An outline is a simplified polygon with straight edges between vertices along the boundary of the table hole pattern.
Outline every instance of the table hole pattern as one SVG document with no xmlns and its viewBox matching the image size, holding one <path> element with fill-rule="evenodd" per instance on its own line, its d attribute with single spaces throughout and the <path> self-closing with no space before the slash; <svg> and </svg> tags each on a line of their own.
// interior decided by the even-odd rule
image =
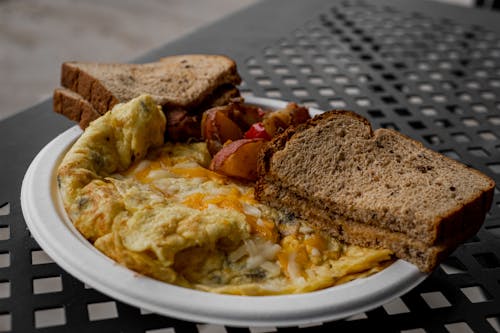
<svg viewBox="0 0 500 333">
<path fill-rule="evenodd" d="M 401 299 L 402 298 L 397 298 L 383 305 L 384 310 L 386 311 L 388 315 L 391 315 L 405 313 L 411 312 L 410 311 L 406 305 Z"/>
<path fill-rule="evenodd" d="M 467 149 L 471 154 L 478 157 L 482 157 L 486 158 L 489 157 L 489 153 L 485 150 L 480 147 L 471 147 Z M 491 170 L 491 166 L 489 164 L 489 166 Z"/>
<path fill-rule="evenodd" d="M 0 332 L 7 332 L 11 331 L 12 327 L 12 317 L 10 313 L 0 313 Z"/>
<path fill-rule="evenodd" d="M 49 277 L 37 278 L 33 279 L 33 293 L 35 294 L 39 294 L 59 292 L 63 290 L 62 280 L 60 276 L 52 276 L 54 277 Z"/>
<path fill-rule="evenodd" d="M 466 322 L 455 322 L 457 323 L 453 323 L 447 324 L 445 326 L 446 330 L 451 333 L 474 333 L 474 332 Z"/>
<path fill-rule="evenodd" d="M 366 314 L 367 313 L 360 313 L 349 317 L 344 320 L 348 321 L 351 321 L 367 319 L 368 318 Z"/>
<path fill-rule="evenodd" d="M 6 225 L 8 226 L 0 226 L 0 241 L 10 240 L 10 226 Z"/>
<path fill-rule="evenodd" d="M 498 316 L 490 316 L 486 318 L 486 320 L 491 326 L 494 330 L 495 332 L 500 333 L 500 315 L 496 315 Z"/>
<path fill-rule="evenodd" d="M 92 303 L 87 305 L 89 320 L 92 321 L 102 320 L 116 318 L 118 317 L 118 313 L 116 303 L 117 302 L 112 301 L 106 302 Z"/>
<path fill-rule="evenodd" d="M 313 323 L 309 323 L 298 325 L 299 328 L 312 328 L 310 327 L 319 328 L 317 327 L 323 325 L 323 323 L 321 322 L 311 322 Z"/>
<path fill-rule="evenodd" d="M 221 325 L 209 324 L 198 324 L 197 327 L 199 333 L 226 333 L 227 331 L 225 327 Z"/>
<path fill-rule="evenodd" d="M 0 284 L 0 299 L 5 299 L 10 297 L 11 295 L 11 286 L 10 281 L 1 281 Z"/>
<path fill-rule="evenodd" d="M 165 328 L 163 328 L 148 330 L 145 331 L 145 333 L 176 333 L 175 328 L 169 327 Z"/>
<path fill-rule="evenodd" d="M 468 287 L 460 288 L 460 289 L 464 295 L 468 298 L 470 302 L 475 303 L 485 302 L 491 300 L 491 296 L 485 289 L 480 286 L 470 286 L 472 287 Z"/>
<path fill-rule="evenodd" d="M 4 253 L 0 253 L 0 268 L 5 268 L 9 267 L 11 263 L 10 254 L 9 252 L 2 252 Z"/>
<path fill-rule="evenodd" d="M 249 327 L 249 332 L 252 333 L 267 333 L 276 332 L 277 330 L 277 328 L 273 327 Z"/>
<path fill-rule="evenodd" d="M 430 117 L 438 115 L 438 111 L 435 108 L 431 107 L 424 107 L 420 109 L 422 115 Z"/>
<path fill-rule="evenodd" d="M 267 63 L 262 68 L 270 80 L 293 82 L 279 88 L 283 99 L 304 103 L 313 100 L 322 110 L 343 109 L 354 110 L 369 119 L 374 128 L 389 128 L 398 130 L 448 157 L 478 169 L 494 178 L 500 173 L 500 35 L 476 25 L 466 25 L 461 22 L 387 6 L 381 6 L 369 1 L 342 1 L 295 31 L 292 36 L 284 36 L 280 42 L 266 47 L 267 54 L 272 54 L 274 64 Z M 417 315 L 410 315 L 415 311 L 432 314 L 449 309 L 458 302 L 487 303 L 500 308 L 500 294 L 489 292 L 489 285 L 500 282 L 500 248 L 497 241 L 500 236 L 500 201 L 496 190 L 495 201 L 482 230 L 440 265 L 436 275 L 448 277 L 452 282 L 448 288 L 441 285 L 438 279 L 429 278 L 416 290 L 371 312 L 367 312 L 360 322 L 366 322 L 365 330 L 370 328 L 371 314 L 415 319 L 397 332 L 429 332 L 433 331 L 466 332 L 481 332 L 494 327 L 496 317 L 477 309 L 477 319 L 471 320 L 467 314 L 461 314 L 464 319 L 451 322 L 435 315 L 435 327 L 421 327 Z M 243 66 L 242 71 L 254 95 L 266 95 L 267 88 L 255 82 L 255 77 Z M 483 245 L 492 237 L 497 239 L 496 245 Z M 257 64 L 265 63 L 259 55 L 254 55 Z M 484 273 L 469 274 L 471 267 Z M 293 61 L 300 55 L 301 63 Z M 278 67 L 287 74 L 279 74 Z M 343 327 L 332 323 L 332 327 Z M 308 64 L 307 71 L 302 70 Z"/>
<path fill-rule="evenodd" d="M 32 251 L 31 252 L 31 259 L 32 265 L 41 265 L 55 262 L 42 250 L 34 250 Z"/>
<path fill-rule="evenodd" d="M 35 310 L 34 315 L 34 323 L 36 328 L 42 328 L 56 326 L 60 326 L 66 324 L 66 310 L 62 307 L 58 307 L 56 308 L 51 308 L 45 309 Z"/>
<path fill-rule="evenodd" d="M 451 306 L 451 304 L 448 300 L 441 292 L 437 291 L 434 292 L 422 293 L 421 296 L 430 308 L 434 309 L 439 308 L 447 307 Z"/>
<path fill-rule="evenodd" d="M 0 216 L 6 216 L 10 214 L 10 203 L 6 202 L 2 204 L 0 204 Z"/>
</svg>

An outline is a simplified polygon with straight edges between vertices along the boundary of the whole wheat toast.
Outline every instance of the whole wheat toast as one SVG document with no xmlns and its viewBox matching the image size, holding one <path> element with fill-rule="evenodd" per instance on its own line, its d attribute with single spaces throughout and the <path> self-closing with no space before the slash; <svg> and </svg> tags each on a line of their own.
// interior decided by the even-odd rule
<svg viewBox="0 0 500 333">
<path fill-rule="evenodd" d="M 90 122 L 100 117 L 101 116 L 89 102 L 81 97 L 82 96 L 66 88 L 56 88 L 53 93 L 53 110 L 57 113 L 59 113 L 76 122 L 78 122 L 82 129 L 86 128 Z"/>
<path fill-rule="evenodd" d="M 476 232 L 480 227 L 491 205 L 495 183 L 492 179 L 473 169 L 426 148 L 420 143 L 393 130 L 381 129 L 374 131 L 366 119 L 350 111 L 332 111 L 320 115 L 303 125 L 289 129 L 271 141 L 261 153 L 259 160 L 259 175 L 255 194 L 258 199 L 275 207 L 288 210 L 300 216 L 314 216 L 314 224 L 358 245 L 383 246 L 393 249 L 397 255 L 415 263 L 423 270 L 429 271 L 436 265 L 439 259 Z M 407 240 L 417 241 L 430 249 L 426 251 L 416 251 L 416 245 Z M 395 238 L 387 235 L 401 235 Z"/>
<path fill-rule="evenodd" d="M 215 106 L 226 104 L 231 100 L 240 96 L 236 85 L 240 83 L 241 79 L 238 75 L 235 62 L 227 57 L 218 55 L 182 55 L 162 58 L 157 62 L 142 64 L 123 64 L 68 62 L 62 64 L 61 83 L 64 88 L 56 88 L 53 95 L 54 111 L 64 115 L 70 119 L 78 122 L 83 129 L 93 120 L 105 113 L 118 103 L 125 102 L 143 93 L 149 93 L 167 114 L 170 110 L 181 111 L 193 118 L 201 110 Z M 182 137 L 178 130 L 176 130 L 174 137 Z"/>
<path fill-rule="evenodd" d="M 188 110 L 200 104 L 203 100 L 214 92 L 219 86 L 228 84 L 235 85 L 240 83 L 240 78 L 237 72 L 235 62 L 225 56 L 213 55 L 183 55 L 164 58 L 157 62 L 142 64 L 90 63 L 80 62 L 66 62 L 62 64 L 61 77 L 61 85 L 81 95 L 85 100 L 89 101 L 98 113 L 103 114 L 113 107 L 117 103 L 125 102 L 144 93 L 150 94 L 159 105 L 184 108 Z"/>
</svg>

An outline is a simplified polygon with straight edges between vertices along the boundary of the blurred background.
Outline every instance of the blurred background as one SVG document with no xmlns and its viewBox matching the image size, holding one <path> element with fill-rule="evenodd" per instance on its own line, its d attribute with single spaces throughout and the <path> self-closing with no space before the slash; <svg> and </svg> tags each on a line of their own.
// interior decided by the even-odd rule
<svg viewBox="0 0 500 333">
<path fill-rule="evenodd" d="M 234 12 L 253 4 L 259 0 L 144 0 L 140 1 L 128 0 L 0 0 L 0 120 L 51 96 L 53 88 L 59 85 L 60 63 L 70 60 L 112 62 L 124 62 L 129 61 L 145 53 L 149 50 L 158 47 Z M 464 6 L 493 6 L 494 0 L 438 0 Z"/>
<path fill-rule="evenodd" d="M 51 96 L 53 89 L 59 85 L 60 66 L 62 62 L 71 60 L 111 62 L 128 62 L 153 49 L 256 2 L 258 0 L 211 0 L 207 1 L 185 0 L 0 0 L 0 120 Z"/>
</svg>

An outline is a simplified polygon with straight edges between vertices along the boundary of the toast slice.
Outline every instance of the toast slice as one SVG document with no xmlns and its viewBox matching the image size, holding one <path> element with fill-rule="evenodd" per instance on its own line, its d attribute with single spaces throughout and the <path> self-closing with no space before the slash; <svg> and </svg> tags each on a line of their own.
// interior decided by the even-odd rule
<svg viewBox="0 0 500 333">
<path fill-rule="evenodd" d="M 103 114 L 113 107 L 117 103 L 125 102 L 144 93 L 150 94 L 159 105 L 170 107 L 175 107 L 190 110 L 201 104 L 203 100 L 211 95 L 219 87 L 225 85 L 236 85 L 240 83 L 241 79 L 237 72 L 235 62 L 227 57 L 218 55 L 183 55 L 164 58 L 157 62 L 142 64 L 119 64 L 72 62 L 66 62 L 62 64 L 61 79 L 62 86 L 76 92 L 91 104 L 98 113 Z"/>
<path fill-rule="evenodd" d="M 83 99 L 83 97 L 77 93 L 65 88 L 58 88 L 54 90 L 53 97 L 53 107 L 54 111 L 61 114 L 74 121 L 78 122 L 82 129 L 86 128 L 90 122 L 100 117 L 101 116 L 87 100 Z"/>
<path fill-rule="evenodd" d="M 81 95 L 66 88 L 56 88 L 53 93 L 53 108 L 54 112 L 61 114 L 78 123 L 81 128 L 85 129 L 91 121 L 95 120 L 101 116 L 88 101 L 84 99 Z M 201 115 L 194 112 L 189 112 L 180 108 L 171 108 L 164 110 L 168 119 L 167 128 L 168 138 L 173 141 L 185 141 L 191 138 L 197 138 L 201 137 L 200 127 Z M 212 107 L 225 105 L 231 102 L 242 100 L 238 89 L 231 85 L 223 85 L 216 89 L 212 95 L 208 96 L 200 107 L 201 110 L 208 109 Z"/>
<path fill-rule="evenodd" d="M 86 129 L 90 122 L 101 116 L 92 105 L 79 94 L 66 88 L 56 88 L 52 97 L 54 111 L 63 115 L 74 121 L 78 122 L 82 129 Z M 166 137 L 172 141 L 186 141 L 192 138 L 197 138 L 201 136 L 200 122 L 201 115 L 178 108 L 173 108 L 165 110 L 165 114 L 168 120 L 166 131 Z M 224 105 L 236 101 L 240 101 L 241 99 L 238 89 L 230 85 L 224 85 L 216 89 L 217 90 L 202 103 L 201 109 L 209 109 L 212 107 Z"/>
<path fill-rule="evenodd" d="M 431 271 L 442 257 L 451 251 L 460 243 L 474 235 L 483 223 L 485 216 L 491 205 L 495 183 L 492 179 L 477 171 L 424 147 L 421 143 L 390 129 L 378 129 L 374 131 L 366 119 L 350 111 L 329 111 L 300 126 L 289 129 L 271 141 L 261 153 L 259 160 L 259 174 L 255 194 L 258 199 L 278 208 L 285 208 L 299 216 L 313 218 L 315 225 L 357 245 L 390 248 L 400 257 L 416 264 L 424 271 Z"/>
</svg>

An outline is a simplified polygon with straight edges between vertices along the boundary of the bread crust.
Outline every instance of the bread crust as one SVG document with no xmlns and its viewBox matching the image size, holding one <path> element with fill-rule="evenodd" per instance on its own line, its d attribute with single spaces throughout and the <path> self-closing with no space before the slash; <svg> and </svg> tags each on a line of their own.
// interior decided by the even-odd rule
<svg viewBox="0 0 500 333">
<path fill-rule="evenodd" d="M 226 56 L 193 54 L 194 55 L 181 55 L 162 58 L 157 62 L 142 64 L 114 64 L 71 62 L 63 63 L 61 69 L 61 85 L 77 93 L 90 102 L 97 112 L 103 114 L 109 110 L 118 103 L 124 102 L 138 96 L 124 96 L 119 94 L 111 88 L 99 77 L 92 74 L 89 70 L 100 72 L 104 72 L 107 68 L 111 69 L 122 68 L 127 80 L 140 83 L 141 77 L 158 70 L 163 70 L 166 74 L 170 73 L 180 80 L 180 76 L 186 76 L 181 80 L 187 80 L 191 87 L 197 79 L 200 83 L 199 89 L 188 96 L 181 97 L 184 91 L 174 91 L 172 87 L 176 86 L 178 82 L 171 81 L 169 77 L 161 78 L 168 89 L 164 96 L 148 91 L 141 91 L 136 94 L 149 93 L 155 97 L 159 105 L 173 107 L 180 107 L 189 110 L 200 104 L 221 85 L 236 85 L 240 83 L 241 79 L 237 71 L 236 63 Z M 181 81 L 179 87 L 187 82 Z"/>
<path fill-rule="evenodd" d="M 435 268 L 438 262 L 461 243 L 476 233 L 480 228 L 491 205 L 495 182 L 476 170 L 467 168 L 468 171 L 489 179 L 489 183 L 480 194 L 461 205 L 456 206 L 444 216 L 437 216 L 426 226 L 421 226 L 424 232 L 415 233 L 412 226 L 383 224 L 379 221 L 371 221 L 355 220 L 345 215 L 342 209 L 332 209 L 332 202 L 325 202 L 309 194 L 305 196 L 291 185 L 283 186 L 283 180 L 273 171 L 271 163 L 274 155 L 283 150 L 295 135 L 337 117 L 348 117 L 360 122 L 372 139 L 382 135 L 395 135 L 397 140 L 409 140 L 414 145 L 429 152 L 422 144 L 396 131 L 381 129 L 374 131 L 367 119 L 351 111 L 337 110 L 324 113 L 299 126 L 290 128 L 267 144 L 260 153 L 258 161 L 258 171 L 259 177 L 255 187 L 256 198 L 271 205 L 290 210 L 299 216 L 311 218 L 316 227 L 327 230 L 349 242 L 364 246 L 377 246 L 381 244 L 395 252 L 396 256 L 414 262 L 422 271 L 429 271 Z M 429 158 L 439 158 L 453 165 L 459 165 L 463 168 L 462 164 L 432 151 Z M 343 236 L 341 230 L 350 230 Z M 357 209 L 353 206 L 344 209 Z"/>
<path fill-rule="evenodd" d="M 78 122 L 81 128 L 85 129 L 91 121 L 95 120 L 101 116 L 88 101 L 84 100 L 80 95 L 64 88 L 54 89 L 53 98 L 53 108 L 55 112 L 63 115 L 74 121 Z"/>
<path fill-rule="evenodd" d="M 330 216 L 325 212 L 324 207 L 315 205 L 315 203 L 275 184 L 263 184 L 259 182 L 256 186 L 255 195 L 258 200 L 277 209 L 290 212 L 292 216 L 306 220 L 313 227 L 323 231 L 347 243 L 365 247 L 391 250 L 396 257 L 414 263 L 422 272 L 432 272 L 444 258 L 454 251 L 460 244 L 475 235 L 480 228 L 480 224 L 471 224 L 462 232 L 451 238 L 446 239 L 434 245 L 430 245 L 410 237 L 400 232 L 396 232 L 348 219 L 338 215 Z M 290 211 L 291 206 L 293 211 Z"/>
<path fill-rule="evenodd" d="M 98 113 L 102 115 L 112 108 L 115 105 L 124 101 L 121 101 L 110 92 L 100 81 L 100 80 L 92 76 L 79 68 L 76 62 L 66 62 L 62 64 L 61 71 L 61 85 L 80 95 L 83 99 L 88 101 Z"/>
</svg>

